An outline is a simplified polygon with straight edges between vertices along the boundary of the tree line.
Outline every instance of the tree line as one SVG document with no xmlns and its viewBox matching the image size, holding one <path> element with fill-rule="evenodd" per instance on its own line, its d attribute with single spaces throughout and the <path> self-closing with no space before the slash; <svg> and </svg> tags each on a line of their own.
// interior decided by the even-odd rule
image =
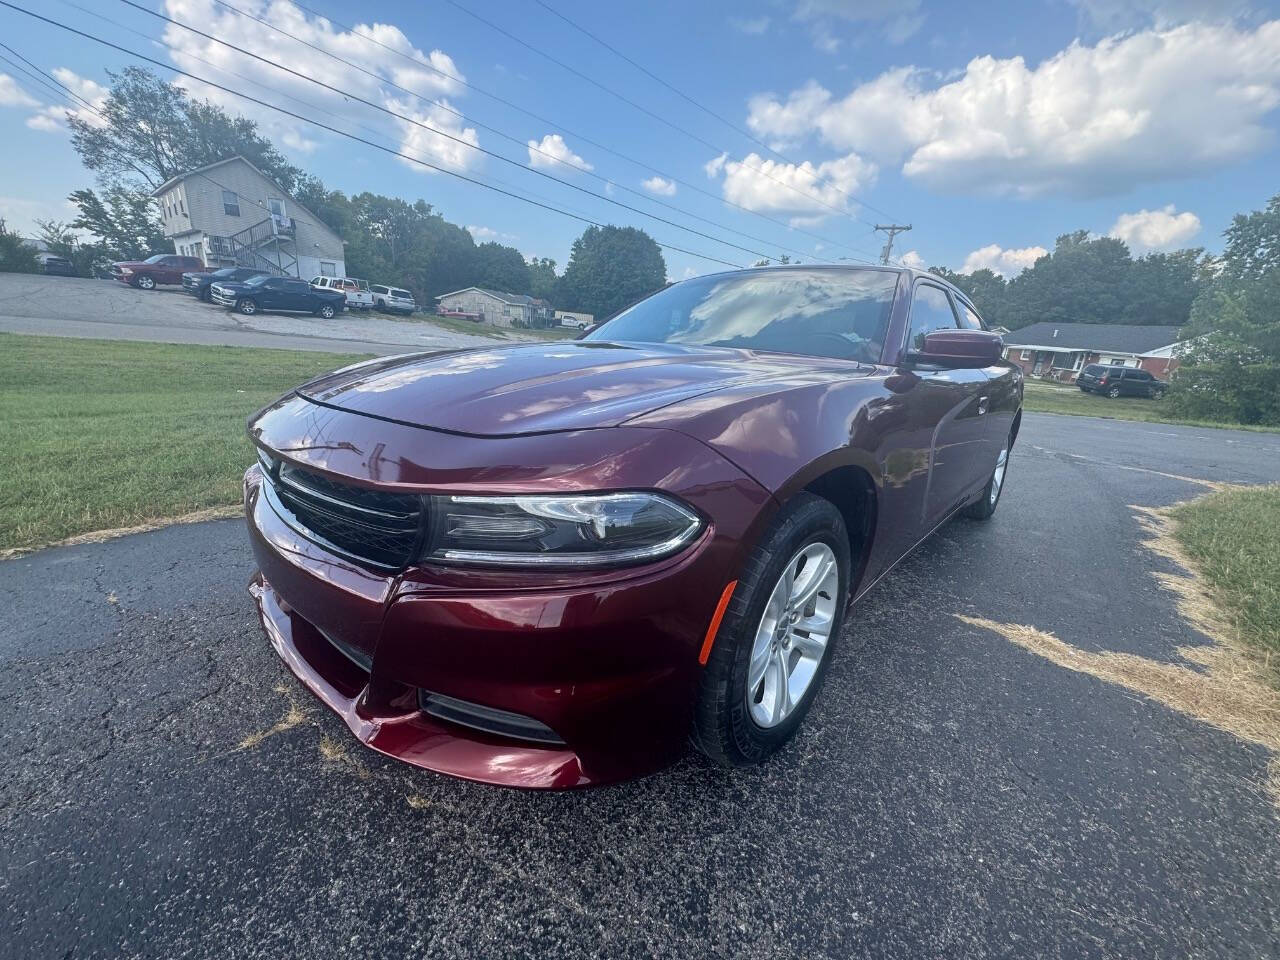
<svg viewBox="0 0 1280 960">
<path fill-rule="evenodd" d="M 240 154 L 294 197 L 346 241 L 345 260 L 347 274 L 412 290 L 419 304 L 430 305 L 438 295 L 475 285 L 549 300 L 556 308 L 606 315 L 666 283 L 666 265 L 659 246 L 642 230 L 609 226 L 588 228 L 575 242 L 563 273 L 549 257 L 527 260 L 517 248 L 494 242 L 476 242 L 469 230 L 448 221 L 425 200 L 413 202 L 368 192 L 347 196 L 290 162 L 248 119 L 232 115 L 213 103 L 191 99 L 184 90 L 146 69 L 132 65 L 110 75 L 110 89 L 96 121 L 68 113 L 73 145 L 86 168 L 95 175 L 97 185 L 74 191 L 69 197 L 80 213 L 69 223 L 41 221 L 41 236 L 52 252 L 69 258 L 81 275 L 92 275 L 112 260 L 139 259 L 173 247 L 163 234 L 158 207 L 149 194 L 172 177 Z M 34 261 L 17 253 L 0 256 L 0 269 L 34 269 Z"/>
</svg>

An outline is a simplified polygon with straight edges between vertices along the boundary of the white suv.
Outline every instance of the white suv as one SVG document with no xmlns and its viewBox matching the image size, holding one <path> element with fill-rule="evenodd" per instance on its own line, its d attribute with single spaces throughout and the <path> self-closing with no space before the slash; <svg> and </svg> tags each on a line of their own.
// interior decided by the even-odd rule
<svg viewBox="0 0 1280 960">
<path fill-rule="evenodd" d="M 375 284 L 370 286 L 375 308 L 392 312 L 413 313 L 417 306 L 411 291 Z"/>
</svg>

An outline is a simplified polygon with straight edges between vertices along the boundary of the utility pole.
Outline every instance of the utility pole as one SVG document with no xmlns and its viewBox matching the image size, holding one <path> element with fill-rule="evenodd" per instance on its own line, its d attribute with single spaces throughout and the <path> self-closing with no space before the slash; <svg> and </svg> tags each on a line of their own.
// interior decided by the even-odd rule
<svg viewBox="0 0 1280 960">
<path fill-rule="evenodd" d="M 894 224 L 886 225 L 881 225 L 877 224 L 873 229 L 877 232 L 887 232 L 887 240 L 881 252 L 881 262 L 886 265 L 889 263 L 893 245 L 894 238 L 898 233 L 910 231 L 912 228 L 911 224 L 905 225 L 898 225 Z"/>
</svg>

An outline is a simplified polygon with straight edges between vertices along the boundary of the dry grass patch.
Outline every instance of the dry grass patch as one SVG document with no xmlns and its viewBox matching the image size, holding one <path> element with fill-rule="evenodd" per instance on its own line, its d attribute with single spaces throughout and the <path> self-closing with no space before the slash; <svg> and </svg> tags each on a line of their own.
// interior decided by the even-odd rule
<svg viewBox="0 0 1280 960">
<path fill-rule="evenodd" d="M 1086 651 L 1034 626 L 1001 623 L 984 618 L 956 615 L 962 621 L 994 632 L 1014 643 L 1065 668 L 1126 687 L 1164 705 L 1272 752 L 1265 789 L 1280 806 L 1280 693 L 1275 666 L 1269 654 L 1242 635 L 1239 618 L 1226 608 L 1180 543 L 1175 517 L 1189 505 L 1182 504 L 1169 508 L 1133 507 L 1146 534 L 1143 546 L 1181 568 L 1185 573 L 1153 572 L 1157 580 L 1175 596 L 1178 612 L 1194 627 L 1211 640 L 1211 644 L 1179 646 L 1178 653 L 1186 664 L 1170 663 L 1126 653 Z"/>
</svg>

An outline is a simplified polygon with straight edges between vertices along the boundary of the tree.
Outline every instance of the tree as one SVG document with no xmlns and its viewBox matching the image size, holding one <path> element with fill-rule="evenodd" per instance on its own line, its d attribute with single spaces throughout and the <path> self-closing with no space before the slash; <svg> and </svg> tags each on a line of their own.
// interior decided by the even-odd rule
<svg viewBox="0 0 1280 960">
<path fill-rule="evenodd" d="M 521 253 L 514 248 L 493 242 L 477 245 L 475 253 L 475 271 L 471 285 L 517 294 L 528 294 L 531 288 L 529 267 Z"/>
<path fill-rule="evenodd" d="M 1002 276 L 987 268 L 978 269 L 971 274 L 961 274 L 944 267 L 931 267 L 928 271 L 949 281 L 969 297 L 989 326 L 1003 325 L 1002 316 L 1005 302 L 1006 282 Z"/>
<path fill-rule="evenodd" d="M 557 305 L 563 309 L 592 313 L 600 320 L 665 285 L 667 268 L 660 248 L 644 231 L 633 227 L 591 226 L 573 243 L 569 262 L 558 284 Z"/>
<path fill-rule="evenodd" d="M 1227 242 L 1222 257 L 1215 262 L 1216 276 L 1196 298 L 1192 307 L 1190 324 L 1184 332 L 1185 348 L 1168 398 L 1171 409 L 1183 416 L 1255 424 L 1280 425 L 1280 267 L 1280 193 L 1270 200 L 1265 210 L 1236 216 L 1226 232 Z"/>
<path fill-rule="evenodd" d="M 149 195 L 118 186 L 108 188 L 101 197 L 91 189 L 84 189 L 73 192 L 69 198 L 81 211 L 71 224 L 72 228 L 87 231 L 100 239 L 101 254 L 111 259 L 122 260 L 142 259 L 170 246 L 164 235 L 156 203 Z"/>
<path fill-rule="evenodd" d="M 0 272 L 13 273 L 34 273 L 39 271 L 39 262 L 36 256 L 36 250 L 15 233 L 8 231 L 0 219 Z"/>
<path fill-rule="evenodd" d="M 67 114 L 73 145 L 87 168 L 97 174 L 100 185 L 107 188 L 122 187 L 138 192 L 149 192 L 176 175 L 240 154 L 287 190 L 292 190 L 304 174 L 287 161 L 270 141 L 258 135 L 255 123 L 242 117 L 233 117 L 212 103 L 190 101 L 185 91 L 141 67 L 130 66 L 118 73 L 108 72 L 112 84 L 104 104 L 98 112 L 106 123 Z"/>
<path fill-rule="evenodd" d="M 534 258 L 527 263 L 530 277 L 530 291 L 532 296 L 549 301 L 554 299 L 558 279 L 555 270 L 556 262 L 548 258 Z"/>
</svg>

